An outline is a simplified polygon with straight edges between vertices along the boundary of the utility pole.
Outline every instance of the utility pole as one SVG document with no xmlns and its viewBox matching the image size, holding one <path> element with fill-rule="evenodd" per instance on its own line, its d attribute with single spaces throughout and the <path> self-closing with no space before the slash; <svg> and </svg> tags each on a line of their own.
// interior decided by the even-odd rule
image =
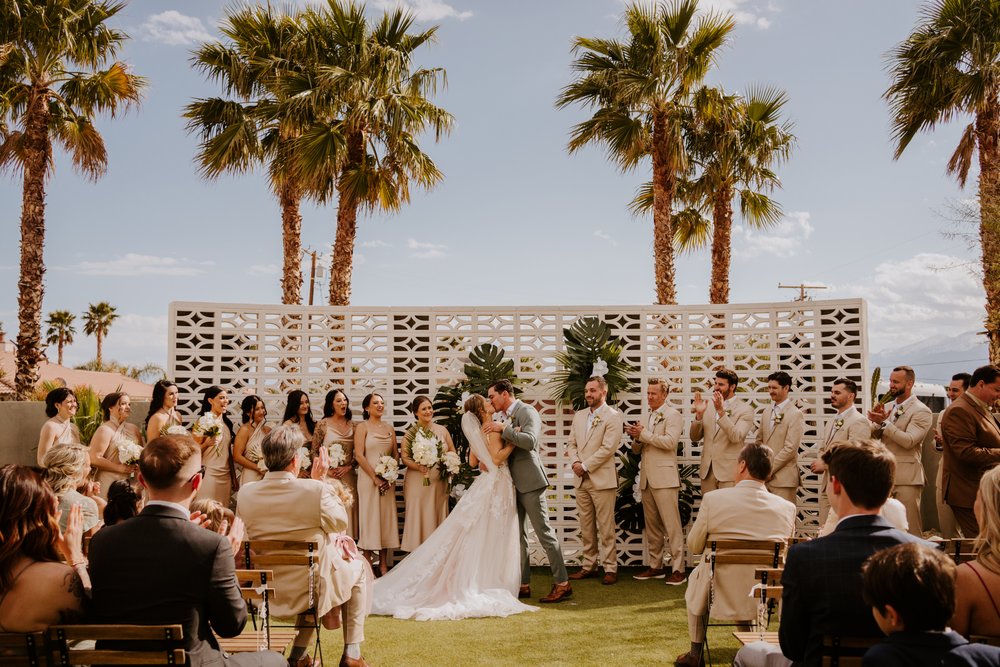
<svg viewBox="0 0 1000 667">
<path fill-rule="evenodd" d="M 795 289 L 799 290 L 799 295 L 794 301 L 805 301 L 810 299 L 805 290 L 829 289 L 828 287 L 820 285 L 808 285 L 804 284 L 794 285 L 785 285 L 779 283 L 778 288 L 781 289 Z"/>
</svg>

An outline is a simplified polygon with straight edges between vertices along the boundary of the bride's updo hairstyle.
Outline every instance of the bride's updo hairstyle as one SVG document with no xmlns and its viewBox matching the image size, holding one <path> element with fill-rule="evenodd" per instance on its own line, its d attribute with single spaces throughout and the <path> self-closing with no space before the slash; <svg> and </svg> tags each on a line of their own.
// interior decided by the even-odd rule
<svg viewBox="0 0 1000 667">
<path fill-rule="evenodd" d="M 480 394 L 475 394 L 465 401 L 464 408 L 465 411 L 472 414 L 482 423 L 482 415 L 486 412 L 485 399 Z"/>
</svg>

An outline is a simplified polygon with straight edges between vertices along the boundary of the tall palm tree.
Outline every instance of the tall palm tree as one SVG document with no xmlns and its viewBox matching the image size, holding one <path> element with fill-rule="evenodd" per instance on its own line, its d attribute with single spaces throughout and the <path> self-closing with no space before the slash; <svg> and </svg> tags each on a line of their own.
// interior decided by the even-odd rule
<svg viewBox="0 0 1000 667">
<path fill-rule="evenodd" d="M 76 332 L 74 325 L 75 316 L 71 312 L 64 310 L 50 311 L 47 321 L 46 342 L 49 345 L 57 345 L 58 365 L 63 365 L 63 355 L 64 345 L 72 345 Z"/>
<path fill-rule="evenodd" d="M 114 60 L 127 35 L 107 24 L 125 5 L 121 3 L 92 0 L 8 0 L 0 3 L 0 78 L 0 167 L 10 168 L 22 174 L 21 255 L 18 298 L 19 322 L 15 384 L 18 398 L 27 399 L 37 381 L 37 368 L 41 354 L 41 312 L 44 290 L 45 185 L 54 168 L 53 143 L 64 147 L 81 173 L 94 181 L 105 172 L 108 158 L 104 140 L 92 123 L 97 114 L 106 112 L 113 116 L 138 103 L 144 80 L 132 73 L 126 64 Z"/>
<path fill-rule="evenodd" d="M 282 304 L 301 304 L 301 201 L 307 193 L 301 181 L 290 169 L 292 146 L 308 119 L 301 116 L 303 106 L 286 105 L 287 89 L 282 80 L 304 68 L 304 35 L 301 29 L 301 15 L 275 11 L 270 7 L 245 5 L 229 10 L 219 27 L 229 42 L 204 44 L 194 52 L 193 65 L 213 81 L 222 84 L 226 96 L 195 100 L 184 109 L 189 131 L 200 133 L 200 142 L 197 159 L 202 177 L 213 179 L 227 172 L 245 173 L 260 165 L 266 165 L 271 189 L 278 198 L 281 211 L 283 248 Z"/>
<path fill-rule="evenodd" d="M 114 306 L 112 306 L 107 302 L 103 301 L 96 304 L 89 304 L 88 311 L 83 315 L 85 335 L 95 335 L 97 344 L 96 363 L 98 369 L 102 369 L 103 338 L 108 334 L 111 324 L 119 317 Z"/>
<path fill-rule="evenodd" d="M 965 127 L 958 145 L 946 168 L 964 188 L 975 157 L 978 152 L 979 172 L 978 195 L 980 214 L 980 235 L 984 287 L 986 295 L 986 330 L 989 341 L 991 363 L 1000 364 L 1000 3 L 983 0 L 937 0 L 924 7 L 920 22 L 911 34 L 890 53 L 892 81 L 884 96 L 890 103 L 896 160 L 900 157 L 919 131 L 932 129 L 959 116 L 971 116 L 973 121 Z"/>
<path fill-rule="evenodd" d="M 698 15 L 698 0 L 673 0 L 668 3 L 637 2 L 626 7 L 624 19 L 630 35 L 627 43 L 609 39 L 576 37 L 573 50 L 579 55 L 572 65 L 580 76 L 563 89 L 557 100 L 558 108 L 577 103 L 595 110 L 593 116 L 573 127 L 568 147 L 569 152 L 574 153 L 590 143 L 605 145 L 612 160 L 625 172 L 632 171 L 648 158 L 652 163 L 654 274 L 658 304 L 677 304 L 673 242 L 676 234 L 672 211 L 678 177 L 688 169 L 681 120 L 691 101 L 691 94 L 714 64 L 718 51 L 727 41 L 736 24 L 731 16 L 711 13 Z"/>
<path fill-rule="evenodd" d="M 329 304 L 349 305 L 358 210 L 395 211 L 410 200 L 411 182 L 428 189 L 444 177 L 433 161 L 419 146 L 416 136 L 431 129 L 436 140 L 451 129 L 453 117 L 428 99 L 446 79 L 442 68 L 414 68 L 415 51 L 435 38 L 437 27 L 413 33 L 414 16 L 401 9 L 386 11 L 377 22 L 368 23 L 362 5 L 338 0 L 328 0 L 328 5 L 304 11 L 304 29 L 310 37 L 309 72 L 288 79 L 292 106 L 303 107 L 318 120 L 296 142 L 295 156 L 298 172 L 314 191 L 322 191 L 321 200 L 338 198 L 337 223 L 330 280 Z"/>
</svg>

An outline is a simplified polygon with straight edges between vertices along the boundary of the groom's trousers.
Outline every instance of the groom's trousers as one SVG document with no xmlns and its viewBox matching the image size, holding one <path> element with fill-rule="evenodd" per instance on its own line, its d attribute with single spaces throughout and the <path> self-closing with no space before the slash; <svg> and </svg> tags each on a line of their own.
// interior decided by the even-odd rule
<svg viewBox="0 0 1000 667">
<path fill-rule="evenodd" d="M 517 492 L 517 508 L 520 533 L 521 565 L 521 584 L 530 584 L 530 560 L 528 552 L 526 519 L 530 521 L 536 535 L 548 558 L 554 582 L 561 583 L 568 581 L 568 576 L 561 549 L 548 520 L 548 512 L 546 496 L 547 487 L 527 492 Z"/>
</svg>

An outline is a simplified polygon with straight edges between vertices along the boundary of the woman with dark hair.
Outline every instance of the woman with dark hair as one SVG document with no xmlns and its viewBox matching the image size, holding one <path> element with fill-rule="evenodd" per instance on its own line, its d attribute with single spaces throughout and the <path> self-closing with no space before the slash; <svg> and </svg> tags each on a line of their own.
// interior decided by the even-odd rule
<svg viewBox="0 0 1000 667">
<path fill-rule="evenodd" d="M 304 390 L 293 390 L 288 395 L 285 409 L 282 420 L 283 424 L 296 426 L 301 430 L 306 442 L 312 442 L 316 424 L 310 410 L 309 398 Z"/>
<path fill-rule="evenodd" d="M 365 474 L 358 480 L 359 546 L 371 563 L 374 551 L 380 551 L 379 570 L 382 575 L 388 572 L 390 560 L 390 550 L 399 547 L 399 539 L 396 503 L 395 484 L 385 480 L 375 472 L 381 457 L 387 456 L 398 460 L 396 435 L 392 427 L 382 419 L 385 409 L 385 401 L 379 393 L 370 393 L 362 401 L 364 421 L 355 426 L 354 444 L 356 460 Z"/>
<path fill-rule="evenodd" d="M 197 497 L 214 499 L 228 508 L 233 489 L 234 471 L 232 467 L 231 446 L 233 435 L 233 425 L 227 413 L 229 399 L 225 390 L 217 386 L 211 386 L 204 390 L 200 408 L 200 416 L 192 428 L 192 436 L 201 449 L 203 465 L 206 469 Z"/>
<path fill-rule="evenodd" d="M 179 393 L 177 385 L 166 379 L 161 379 L 154 386 L 149 411 L 146 418 L 146 440 L 148 441 L 165 434 L 170 429 L 175 427 L 184 428 L 182 419 L 177 411 Z"/>
<path fill-rule="evenodd" d="M 326 447 L 330 455 L 330 466 L 327 477 L 338 480 L 350 491 L 353 501 L 348 510 L 348 527 L 345 533 L 357 541 L 358 537 L 357 477 L 354 469 L 354 424 L 347 396 L 342 389 L 333 389 L 326 394 L 323 411 L 324 417 L 317 423 L 312 444 L 312 453 L 314 462 L 320 447 Z"/>
<path fill-rule="evenodd" d="M 107 527 L 136 516 L 142 508 L 142 496 L 137 482 L 132 478 L 126 478 L 113 481 L 107 492 L 107 504 L 104 510 L 104 522 Z"/>
<path fill-rule="evenodd" d="M 66 387 L 59 387 L 48 392 L 45 401 L 45 413 L 49 418 L 43 425 L 40 432 L 37 450 L 37 463 L 41 466 L 44 458 L 49 449 L 56 445 L 80 445 L 81 441 L 79 429 L 73 421 L 78 406 L 75 394 L 72 390 Z"/>
<path fill-rule="evenodd" d="M 91 465 L 97 470 L 96 480 L 101 486 L 100 495 L 106 499 L 112 482 L 136 475 L 138 471 L 137 459 L 144 443 L 140 429 L 127 421 L 131 413 L 130 397 L 124 393 L 112 392 L 105 396 L 101 403 L 104 421 L 95 432 L 89 445 Z M 127 460 L 134 460 L 130 465 Z"/>
<path fill-rule="evenodd" d="M 442 426 L 433 422 L 434 411 L 432 401 L 426 396 L 419 396 L 411 403 L 411 411 L 417 420 L 407 431 L 403 438 L 402 459 L 407 469 L 404 480 L 405 518 L 401 546 L 402 551 L 412 552 L 424 542 L 445 519 L 448 513 L 448 490 L 446 481 L 441 475 L 440 465 L 430 467 L 414 460 L 414 443 L 417 442 L 425 446 L 432 445 L 437 449 L 438 460 L 448 451 L 455 452 L 455 448 L 448 430 Z"/>
<path fill-rule="evenodd" d="M 90 586 L 82 544 L 81 514 L 77 506 L 68 515 L 66 532 L 61 535 L 57 520 L 57 499 L 39 474 L 24 466 L 11 464 L 0 467 L 0 534 L 3 538 L 0 542 L 0 632 L 32 632 L 46 629 L 50 625 L 81 620 L 84 604 L 84 589 Z"/>
<path fill-rule="evenodd" d="M 263 401 L 260 397 L 253 395 L 244 398 L 241 404 L 242 418 L 242 424 L 237 432 L 234 440 L 233 457 L 235 463 L 241 467 L 240 478 L 240 485 L 255 481 L 260 480 L 267 471 L 263 461 L 261 445 L 265 436 L 272 430 L 266 423 L 267 410 Z"/>
</svg>

